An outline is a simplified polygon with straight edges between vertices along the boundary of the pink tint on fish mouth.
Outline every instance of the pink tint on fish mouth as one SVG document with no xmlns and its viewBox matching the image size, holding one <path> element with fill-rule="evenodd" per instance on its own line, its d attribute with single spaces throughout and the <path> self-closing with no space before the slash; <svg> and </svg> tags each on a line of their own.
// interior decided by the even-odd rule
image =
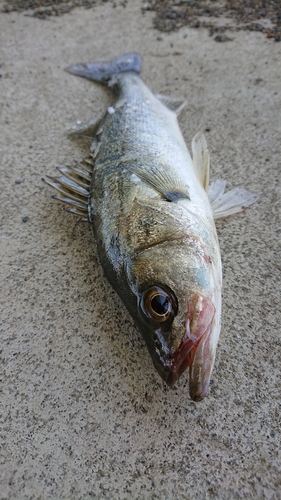
<svg viewBox="0 0 281 500">
<path fill-rule="evenodd" d="M 195 292 L 188 302 L 187 320 L 185 326 L 186 331 L 180 346 L 174 354 L 168 376 L 166 382 L 169 386 L 173 386 L 189 365 L 190 371 L 190 392 L 192 399 L 199 400 L 206 396 L 208 390 L 212 364 L 207 359 L 203 359 L 203 364 L 205 361 L 207 370 L 202 369 L 196 370 L 194 364 L 196 365 L 196 355 L 197 351 L 201 353 L 200 359 L 209 356 L 206 348 L 209 344 L 214 315 L 215 315 L 215 308 L 211 300 Z M 201 375 L 203 371 L 203 378 Z M 206 379 L 205 382 L 202 378 Z"/>
</svg>

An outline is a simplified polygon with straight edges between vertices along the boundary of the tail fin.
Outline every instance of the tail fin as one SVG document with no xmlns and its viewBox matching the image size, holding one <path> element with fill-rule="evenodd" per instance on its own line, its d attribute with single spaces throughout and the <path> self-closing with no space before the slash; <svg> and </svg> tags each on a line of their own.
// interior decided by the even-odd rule
<svg viewBox="0 0 281 500">
<path fill-rule="evenodd" d="M 107 83 L 113 75 L 128 71 L 133 71 L 140 74 L 141 64 L 141 56 L 137 53 L 132 52 L 120 56 L 108 62 L 86 63 L 79 63 L 65 68 L 66 71 L 73 74 L 92 80 L 104 83 Z"/>
</svg>

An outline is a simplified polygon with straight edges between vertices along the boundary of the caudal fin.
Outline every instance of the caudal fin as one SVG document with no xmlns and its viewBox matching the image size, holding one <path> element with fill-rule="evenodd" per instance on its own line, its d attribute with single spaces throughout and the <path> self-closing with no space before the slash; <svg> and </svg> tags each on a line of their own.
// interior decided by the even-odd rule
<svg viewBox="0 0 281 500">
<path fill-rule="evenodd" d="M 108 62 L 85 63 L 81 63 L 75 64 L 65 68 L 65 71 L 88 79 L 104 83 L 107 83 L 113 75 L 128 71 L 133 71 L 140 74 L 141 64 L 141 56 L 137 53 L 132 52 L 120 56 Z"/>
</svg>

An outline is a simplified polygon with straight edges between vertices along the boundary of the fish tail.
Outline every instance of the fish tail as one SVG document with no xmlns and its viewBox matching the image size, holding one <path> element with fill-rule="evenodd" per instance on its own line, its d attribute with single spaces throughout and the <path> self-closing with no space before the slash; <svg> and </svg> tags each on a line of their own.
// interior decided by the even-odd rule
<svg viewBox="0 0 281 500">
<path fill-rule="evenodd" d="M 137 53 L 130 53 L 124 54 L 107 62 L 85 63 L 81 63 L 75 64 L 65 68 L 65 71 L 88 79 L 107 84 L 113 76 L 124 72 L 131 71 L 138 73 L 140 73 L 141 65 L 141 56 Z"/>
</svg>

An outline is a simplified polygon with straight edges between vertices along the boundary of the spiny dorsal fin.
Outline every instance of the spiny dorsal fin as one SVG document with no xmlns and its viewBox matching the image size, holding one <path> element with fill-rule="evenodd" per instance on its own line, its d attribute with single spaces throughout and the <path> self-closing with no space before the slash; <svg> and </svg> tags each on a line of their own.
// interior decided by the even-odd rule
<svg viewBox="0 0 281 500">
<path fill-rule="evenodd" d="M 210 157 L 209 152 L 207 148 L 207 144 L 204 135 L 200 132 L 195 135 L 195 136 L 192 140 L 192 144 L 193 162 L 198 179 L 206 191 L 208 190 L 209 180 L 210 161 Z"/>
<path fill-rule="evenodd" d="M 224 192 L 226 184 L 226 181 L 219 179 L 211 183 L 208 191 L 208 195 L 211 206 L 213 211 L 213 215 L 215 219 L 222 217 L 226 217 L 233 214 L 240 212 L 250 205 L 254 203 L 260 196 L 247 190 L 243 188 L 236 188 L 225 193 Z"/>
<path fill-rule="evenodd" d="M 155 97 L 163 103 L 167 108 L 176 113 L 177 117 L 178 116 L 187 104 L 188 101 L 184 98 L 175 98 L 168 96 L 160 94 L 155 95 Z"/>
<path fill-rule="evenodd" d="M 89 220 L 88 212 L 88 208 L 91 180 L 91 173 L 92 159 L 90 158 L 82 161 L 79 166 L 76 165 L 72 167 L 57 167 L 61 175 L 57 177 L 47 177 L 42 180 L 59 192 L 60 196 L 53 195 L 53 198 L 65 204 L 70 205 L 71 208 L 66 209 L 67 211 L 83 217 L 83 220 Z"/>
</svg>

